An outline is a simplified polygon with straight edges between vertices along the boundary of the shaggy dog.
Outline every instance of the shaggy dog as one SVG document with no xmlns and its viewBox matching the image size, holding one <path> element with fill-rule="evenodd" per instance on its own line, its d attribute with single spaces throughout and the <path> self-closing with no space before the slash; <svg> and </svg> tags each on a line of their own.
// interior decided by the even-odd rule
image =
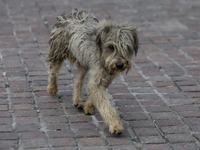
<svg viewBox="0 0 200 150">
<path fill-rule="evenodd" d="M 109 131 L 114 134 L 120 134 L 124 131 L 122 124 L 116 111 L 112 106 L 108 95 L 107 94 L 106 89 L 121 71 L 128 70 L 131 68 L 131 61 L 133 54 L 137 55 L 138 47 L 138 35 L 135 27 L 134 27 L 129 23 L 114 24 L 116 23 L 105 21 L 106 20 L 100 22 L 94 17 L 85 11 L 80 11 L 76 9 L 69 16 L 63 15 L 57 17 L 58 21 L 54 26 L 52 31 L 51 31 L 49 43 L 50 47 L 47 61 L 51 62 L 50 64 L 49 83 L 47 89 L 51 96 L 55 96 L 58 90 L 57 85 L 57 76 L 62 64 L 65 59 L 68 59 L 71 64 L 77 63 L 78 72 L 74 88 L 73 98 L 74 106 L 79 109 L 84 109 L 85 114 L 90 115 L 94 114 L 96 107 L 109 127 Z M 82 100 L 82 91 L 83 79 L 87 72 L 89 73 L 89 81 L 87 87 L 87 91 L 89 95 L 87 102 L 84 104 Z"/>
</svg>

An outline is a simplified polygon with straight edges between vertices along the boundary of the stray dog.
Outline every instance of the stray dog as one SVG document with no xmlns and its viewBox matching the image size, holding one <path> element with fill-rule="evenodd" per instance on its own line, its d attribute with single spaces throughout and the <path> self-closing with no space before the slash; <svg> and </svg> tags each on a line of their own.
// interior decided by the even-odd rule
<svg viewBox="0 0 200 150">
<path fill-rule="evenodd" d="M 107 21 L 99 21 L 89 13 L 76 9 L 69 15 L 57 16 L 58 22 L 54 26 L 51 32 L 49 42 L 50 47 L 47 61 L 51 62 L 50 64 L 49 83 L 47 89 L 51 96 L 55 96 L 58 90 L 57 85 L 57 76 L 62 64 L 65 59 L 68 59 L 72 65 L 76 62 L 78 70 L 77 78 L 76 78 L 73 95 L 73 105 L 79 109 L 84 109 L 85 115 L 92 115 L 95 111 L 96 107 L 105 121 L 109 126 L 109 131 L 114 134 L 118 135 L 124 132 L 123 126 L 116 111 L 112 106 L 106 91 L 106 89 L 121 71 L 128 70 L 131 68 L 131 61 L 133 54 L 137 55 L 139 41 L 137 32 L 135 27 L 134 27 L 129 23 L 124 23 L 118 24 Z M 87 87 L 87 91 L 89 95 L 87 102 L 84 104 L 82 100 L 82 91 L 83 79 L 87 72 L 89 73 L 89 81 Z"/>
</svg>

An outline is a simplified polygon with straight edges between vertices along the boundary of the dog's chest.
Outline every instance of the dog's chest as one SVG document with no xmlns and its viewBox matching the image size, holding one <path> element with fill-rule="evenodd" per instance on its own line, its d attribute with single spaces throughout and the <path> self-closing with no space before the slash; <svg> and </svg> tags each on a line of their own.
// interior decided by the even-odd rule
<svg viewBox="0 0 200 150">
<path fill-rule="evenodd" d="M 99 61 L 100 61 L 100 53 L 97 49 L 97 46 L 95 40 L 95 34 L 89 33 L 82 33 L 82 35 L 79 34 L 81 34 L 80 32 L 76 32 L 73 36 L 70 41 L 70 50 L 75 58 L 76 58 L 79 63 L 86 68 L 90 68 Z"/>
</svg>

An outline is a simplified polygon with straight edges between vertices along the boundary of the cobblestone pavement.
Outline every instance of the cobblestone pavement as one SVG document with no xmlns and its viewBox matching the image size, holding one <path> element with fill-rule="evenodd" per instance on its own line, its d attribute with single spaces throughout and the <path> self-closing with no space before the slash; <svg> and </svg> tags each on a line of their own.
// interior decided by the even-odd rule
<svg viewBox="0 0 200 150">
<path fill-rule="evenodd" d="M 200 0 L 100 0 L 6 0 L 0 0 L 0 149 L 15 149 L 60 150 L 199 150 L 200 146 Z M 83 8 L 87 10 L 91 9 L 98 19 L 112 19 L 119 22 L 124 21 L 129 21 L 133 22 L 140 32 L 140 48 L 137 58 L 133 57 L 133 66 L 128 75 L 123 74 L 112 83 L 108 90 L 114 106 L 120 115 L 122 121 L 125 128 L 124 134 L 117 137 L 110 134 L 108 130 L 108 126 L 104 123 L 98 112 L 91 116 L 86 115 L 72 106 L 72 91 L 76 73 L 76 68 L 70 66 L 67 60 L 60 71 L 59 82 L 59 89 L 58 96 L 52 98 L 46 91 L 48 72 L 48 64 L 45 60 L 47 56 L 49 34 L 52 27 L 55 22 L 55 16 L 60 14 L 65 11 L 67 13 L 71 12 L 72 8 Z M 86 91 L 84 92 L 85 100 L 87 99 Z"/>
</svg>

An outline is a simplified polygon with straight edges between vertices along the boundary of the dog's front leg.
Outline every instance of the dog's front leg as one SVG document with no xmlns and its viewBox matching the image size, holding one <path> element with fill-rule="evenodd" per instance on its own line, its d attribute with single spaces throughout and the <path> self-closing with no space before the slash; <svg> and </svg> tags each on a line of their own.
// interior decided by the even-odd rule
<svg viewBox="0 0 200 150">
<path fill-rule="evenodd" d="M 109 131 L 114 134 L 121 134 L 123 131 L 123 127 L 118 115 L 116 111 L 111 104 L 110 99 L 109 101 L 109 96 L 107 95 L 106 90 L 104 87 L 100 86 L 97 86 L 92 88 L 92 92 L 90 92 L 90 96 L 89 99 L 92 99 L 94 101 L 94 105 L 99 111 L 101 115 L 105 121 L 109 126 Z"/>
<path fill-rule="evenodd" d="M 109 126 L 109 131 L 114 134 L 121 134 L 123 131 L 124 130 L 122 124 L 118 115 L 116 111 L 113 106 L 112 106 L 108 95 L 106 91 L 106 86 L 108 86 L 112 80 L 111 77 L 107 76 L 108 78 L 106 79 L 102 72 L 102 75 L 101 73 L 101 69 L 97 70 L 99 71 L 95 71 L 90 74 L 90 80 L 88 84 L 87 90 L 89 94 L 89 97 L 85 107 L 84 110 L 86 114 L 92 112 L 91 114 L 94 112 L 95 108 L 95 107 L 99 110 L 100 114 L 105 121 Z"/>
</svg>

